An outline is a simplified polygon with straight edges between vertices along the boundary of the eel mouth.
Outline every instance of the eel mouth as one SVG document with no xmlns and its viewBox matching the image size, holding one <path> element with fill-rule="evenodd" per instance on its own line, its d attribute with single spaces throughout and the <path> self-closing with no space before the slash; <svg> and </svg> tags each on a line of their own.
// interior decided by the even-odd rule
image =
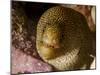
<svg viewBox="0 0 100 75">
<path fill-rule="evenodd" d="M 47 60 L 56 58 L 57 57 L 60 55 L 60 46 L 58 45 L 54 45 L 42 44 L 40 47 L 39 53 L 42 58 Z"/>
</svg>

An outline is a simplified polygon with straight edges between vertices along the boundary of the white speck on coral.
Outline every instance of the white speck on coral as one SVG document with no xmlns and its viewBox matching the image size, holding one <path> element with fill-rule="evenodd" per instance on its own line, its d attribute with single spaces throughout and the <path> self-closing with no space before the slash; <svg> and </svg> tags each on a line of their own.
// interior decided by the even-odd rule
<svg viewBox="0 0 100 75">
<path fill-rule="evenodd" d="M 38 67 L 39 66 L 43 65 L 41 63 L 37 63 Z"/>
</svg>

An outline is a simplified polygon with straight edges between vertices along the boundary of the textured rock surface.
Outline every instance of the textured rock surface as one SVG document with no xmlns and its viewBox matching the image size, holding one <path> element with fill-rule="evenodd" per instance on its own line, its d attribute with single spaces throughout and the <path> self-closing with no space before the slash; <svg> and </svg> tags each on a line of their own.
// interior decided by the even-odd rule
<svg viewBox="0 0 100 75">
<path fill-rule="evenodd" d="M 12 65 L 11 68 L 12 68 L 11 72 L 13 73 L 11 74 L 24 73 L 30 73 L 41 72 L 45 72 L 52 71 L 52 67 L 46 63 L 45 63 L 42 61 L 30 56 L 31 55 L 27 55 L 19 50 L 16 50 L 13 46 L 12 48 L 12 55 L 11 53 L 12 63 L 11 61 Z"/>
<path fill-rule="evenodd" d="M 23 7 L 25 5 L 20 3 L 22 2 L 14 2 L 12 6 L 12 31 L 11 30 L 12 39 L 11 44 L 12 42 L 11 55 L 11 70 L 13 74 L 22 73 L 28 73 L 43 72 L 52 71 L 52 67 L 46 63 L 40 60 L 40 58 L 37 53 L 36 51 L 35 38 L 36 30 L 35 23 L 32 23 L 34 22 L 30 20 L 25 13 L 25 11 Z"/>
</svg>

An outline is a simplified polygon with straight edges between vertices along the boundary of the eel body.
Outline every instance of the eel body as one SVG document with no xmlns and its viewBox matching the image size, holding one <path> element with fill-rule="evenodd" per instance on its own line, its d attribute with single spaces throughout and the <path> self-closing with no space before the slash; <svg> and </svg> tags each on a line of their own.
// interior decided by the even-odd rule
<svg viewBox="0 0 100 75">
<path fill-rule="evenodd" d="M 84 69 L 85 64 L 89 62 L 89 51 L 91 47 L 91 38 L 89 28 L 86 20 L 84 16 L 78 12 L 70 8 L 68 8 L 60 6 L 57 6 L 53 7 L 44 12 L 42 16 L 41 16 L 37 26 L 36 44 L 37 50 L 41 58 L 46 62 L 50 64 L 56 68 L 58 70 L 71 70 L 80 69 Z"/>
</svg>

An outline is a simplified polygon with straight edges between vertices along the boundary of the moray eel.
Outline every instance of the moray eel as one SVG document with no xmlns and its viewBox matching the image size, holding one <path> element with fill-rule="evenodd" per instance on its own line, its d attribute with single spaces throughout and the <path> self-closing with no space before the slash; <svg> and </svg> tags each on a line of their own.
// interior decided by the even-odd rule
<svg viewBox="0 0 100 75">
<path fill-rule="evenodd" d="M 88 63 L 90 62 L 89 51 L 91 48 L 91 38 L 89 28 L 86 20 L 84 16 L 80 13 L 70 8 L 68 8 L 60 6 L 57 6 L 50 8 L 44 12 L 42 16 L 41 16 L 37 26 L 36 44 L 37 50 L 38 53 L 43 60 L 48 63 L 55 67 L 58 70 L 73 70 L 82 69 L 86 69 Z"/>
</svg>

